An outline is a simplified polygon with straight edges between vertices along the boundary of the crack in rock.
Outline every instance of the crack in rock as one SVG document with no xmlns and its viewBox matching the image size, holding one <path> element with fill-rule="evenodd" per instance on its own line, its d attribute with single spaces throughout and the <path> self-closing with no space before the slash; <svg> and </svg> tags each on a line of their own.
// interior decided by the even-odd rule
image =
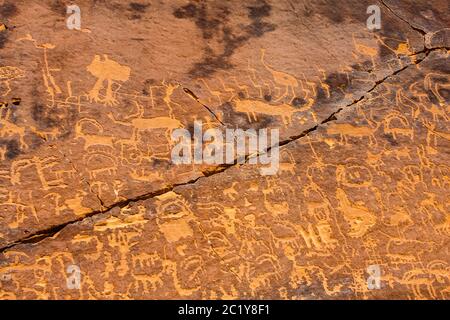
<svg viewBox="0 0 450 320">
<path fill-rule="evenodd" d="M 191 185 L 195 184 L 198 181 L 223 172 L 235 166 L 247 163 L 250 157 L 259 156 L 270 151 L 274 147 L 272 145 L 262 152 L 256 155 L 246 155 L 244 163 L 238 163 L 238 159 L 235 159 L 234 163 L 221 165 L 207 172 L 201 172 L 201 176 L 186 182 L 167 186 L 159 190 L 115 203 L 108 207 L 104 207 L 100 198 L 102 205 L 102 210 L 93 211 L 83 216 L 59 225 L 53 226 L 44 230 L 40 230 L 25 238 L 13 242 L 0 248 L 0 253 L 19 245 L 24 244 L 36 244 L 48 238 L 56 236 L 60 232 L 66 227 L 83 221 L 100 214 L 106 214 L 115 208 L 122 208 L 132 203 L 153 198 L 172 191 L 177 187 Z M 331 114 L 324 120 L 317 124 L 313 127 L 305 130 L 298 135 L 289 137 L 290 138 L 278 143 L 280 148 L 298 140 L 317 130 L 321 126 L 330 122 L 337 120 L 337 115 L 343 110 L 358 104 L 362 101 L 372 92 L 390 78 L 399 74 L 411 66 L 419 64 L 426 59 L 431 52 L 443 49 L 441 48 L 435 48 L 431 49 L 426 49 L 416 54 L 425 53 L 423 58 L 400 69 L 375 82 L 376 83 L 359 98 L 348 104 L 340 108 Z"/>
</svg>

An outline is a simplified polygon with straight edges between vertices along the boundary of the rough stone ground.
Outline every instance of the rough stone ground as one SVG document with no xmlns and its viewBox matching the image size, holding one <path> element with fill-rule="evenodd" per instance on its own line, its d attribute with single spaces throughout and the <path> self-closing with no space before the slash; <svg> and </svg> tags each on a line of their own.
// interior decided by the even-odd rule
<svg viewBox="0 0 450 320">
<path fill-rule="evenodd" d="M 311 299 L 450 299 L 450 130 L 449 1 L 382 0 L 183 1 L 179 0 L 135 1 L 80 0 L 75 3 L 81 8 L 82 31 L 66 28 L 66 0 L 0 0 L 0 252 L 0 297 L 4 299 L 157 299 L 161 298 L 228 299 L 236 298 Z M 192 131 L 194 121 L 202 121 L 205 128 L 279 128 L 281 164 L 277 175 L 262 176 L 259 165 L 245 164 L 211 165 L 176 165 L 171 162 L 171 131 L 179 127 Z M 382 29 L 373 31 L 366 29 L 367 7 L 374 4 L 381 8 Z M 380 266 L 381 289 L 368 290 L 368 266 Z M 67 285 L 73 265 L 80 268 L 81 286 L 76 290 Z"/>
</svg>

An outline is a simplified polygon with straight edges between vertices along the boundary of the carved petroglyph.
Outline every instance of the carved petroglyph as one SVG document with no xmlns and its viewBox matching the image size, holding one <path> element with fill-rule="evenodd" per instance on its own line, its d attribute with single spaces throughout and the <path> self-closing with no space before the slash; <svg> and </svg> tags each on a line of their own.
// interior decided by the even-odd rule
<svg viewBox="0 0 450 320">
<path fill-rule="evenodd" d="M 448 93 L 448 49 L 424 49 L 422 34 L 390 15 L 379 32 L 368 32 L 353 14 L 366 12 L 366 4 L 354 1 L 352 11 L 336 3 L 340 16 L 311 1 L 305 11 L 302 3 L 284 4 L 271 1 L 234 5 L 233 10 L 213 2 L 192 2 L 178 8 L 162 3 L 160 9 L 178 19 L 167 19 L 167 14 L 147 16 L 136 24 L 134 20 L 151 13 L 133 3 L 125 15 L 107 14 L 96 20 L 86 10 L 86 22 L 98 31 L 114 17 L 115 29 L 110 42 L 99 38 L 100 33 L 79 33 L 61 42 L 63 36 L 55 27 L 50 42 L 44 38 L 55 6 L 35 6 L 17 11 L 17 26 L 26 24 L 29 13 L 49 17 L 36 34 L 25 36 L 19 26 L 7 42 L 1 37 L 0 95 L 4 98 L 0 110 L 0 255 L 0 298 L 39 299 L 257 299 L 379 299 L 383 298 L 444 299 L 450 298 L 450 271 L 448 261 L 450 167 L 448 163 L 449 118 Z M 191 164 L 174 165 L 170 160 L 171 134 L 175 129 L 195 130 L 194 121 L 202 121 L 207 129 L 280 129 L 280 170 L 274 176 L 260 176 L 258 165 L 228 163 L 222 166 Z M 148 21 L 160 27 L 154 45 L 129 36 L 128 32 L 155 31 Z M 68 266 L 78 266 L 82 277 L 78 287 L 68 288 Z M 382 269 L 379 288 L 368 288 L 369 265 Z M 180 30 L 191 30 L 192 42 L 176 42 Z M 315 25 L 310 22 L 319 17 L 326 23 Z M 302 28 L 292 28 L 293 21 L 301 21 Z M 436 15 L 437 24 L 445 23 Z"/>
<path fill-rule="evenodd" d="M 103 60 L 99 55 L 95 55 L 94 59 L 87 68 L 87 71 L 97 78 L 97 80 L 94 86 L 89 93 L 89 97 L 92 101 L 103 103 L 107 105 L 114 105 L 118 103 L 115 96 L 115 92 L 120 89 L 120 85 L 118 85 L 117 81 L 123 82 L 127 81 L 129 78 L 131 70 L 129 67 L 121 65 L 115 61 L 109 59 L 108 55 L 103 55 Z M 119 87 L 114 90 L 112 86 L 116 83 Z M 101 90 L 105 90 L 104 95 L 101 94 Z M 103 86 L 106 81 L 106 88 Z"/>
<path fill-rule="evenodd" d="M 239 100 L 239 99 L 234 102 L 235 104 L 235 111 L 239 112 L 246 113 L 249 121 L 253 121 L 251 120 L 257 121 L 256 113 L 259 113 L 265 115 L 273 116 L 277 116 L 281 117 L 284 124 L 287 125 L 292 121 L 292 118 L 295 113 L 299 112 L 299 110 L 290 106 L 286 104 L 276 105 L 277 106 L 270 105 L 261 101 L 255 100 Z"/>
<path fill-rule="evenodd" d="M 17 67 L 11 66 L 4 66 L 0 67 L 0 81 L 5 87 L 1 96 L 7 96 L 11 91 L 10 81 L 20 78 L 24 78 L 24 71 L 21 69 Z"/>
</svg>

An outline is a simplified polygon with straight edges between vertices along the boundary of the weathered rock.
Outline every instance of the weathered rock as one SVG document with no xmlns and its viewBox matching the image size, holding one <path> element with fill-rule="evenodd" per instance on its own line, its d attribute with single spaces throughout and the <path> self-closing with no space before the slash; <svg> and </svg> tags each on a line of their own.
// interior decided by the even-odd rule
<svg viewBox="0 0 450 320">
<path fill-rule="evenodd" d="M 206 2 L 200 1 L 134 2 L 112 1 L 102 2 L 80 1 L 82 31 L 70 30 L 65 26 L 65 3 L 57 1 L 22 1 L 0 3 L 0 74 L 2 107 L 0 117 L 0 246 L 3 252 L 0 261 L 0 295 L 5 298 L 366 298 L 448 298 L 450 283 L 448 242 L 449 232 L 449 122 L 448 17 L 442 13 L 448 1 L 430 1 L 427 6 L 405 2 L 381 2 L 382 29 L 369 32 L 366 25 L 368 1 L 302 1 Z M 279 128 L 282 142 L 280 171 L 277 176 L 261 176 L 258 165 L 176 165 L 171 161 L 172 131 L 180 127 L 193 131 L 195 121 L 202 121 L 206 128 Z M 382 272 L 382 289 L 367 289 L 367 267 L 377 265 Z M 81 288 L 73 290 L 66 284 L 70 264 L 81 269 Z"/>
</svg>

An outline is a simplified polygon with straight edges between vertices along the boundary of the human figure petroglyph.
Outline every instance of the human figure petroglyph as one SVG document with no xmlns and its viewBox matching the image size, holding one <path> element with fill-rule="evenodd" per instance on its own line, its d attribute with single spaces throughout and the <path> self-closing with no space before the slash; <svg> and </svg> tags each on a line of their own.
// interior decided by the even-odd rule
<svg viewBox="0 0 450 320">
<path fill-rule="evenodd" d="M 260 83 L 257 78 L 258 78 L 257 73 L 257 69 L 253 68 L 250 64 L 250 59 L 248 62 L 247 70 L 249 73 L 248 77 L 253 87 L 256 88 L 259 93 L 258 97 L 259 99 L 263 99 L 264 97 L 264 87 L 268 85 L 266 84 L 265 84 L 263 79 L 262 78 L 263 85 L 259 84 Z M 268 86 L 269 92 L 270 95 L 270 86 Z"/>
<path fill-rule="evenodd" d="M 432 171 L 432 185 L 446 190 L 450 190 L 450 168 L 448 165 L 442 164 L 438 164 L 440 165 L 435 166 Z"/>
<path fill-rule="evenodd" d="M 111 106 L 116 105 L 117 101 L 115 97 L 116 92 L 120 89 L 120 86 L 113 92 L 113 84 L 117 84 L 117 81 L 125 82 L 129 79 L 131 71 L 129 67 L 121 65 L 115 61 L 109 59 L 108 55 L 103 55 L 103 60 L 99 55 L 95 55 L 94 59 L 87 68 L 87 71 L 97 78 L 97 80 L 94 86 L 89 93 L 89 97 L 91 101 L 99 102 Z M 101 98 L 101 89 L 105 89 L 104 98 Z M 106 88 L 104 88 L 104 83 L 106 80 Z"/>
</svg>

